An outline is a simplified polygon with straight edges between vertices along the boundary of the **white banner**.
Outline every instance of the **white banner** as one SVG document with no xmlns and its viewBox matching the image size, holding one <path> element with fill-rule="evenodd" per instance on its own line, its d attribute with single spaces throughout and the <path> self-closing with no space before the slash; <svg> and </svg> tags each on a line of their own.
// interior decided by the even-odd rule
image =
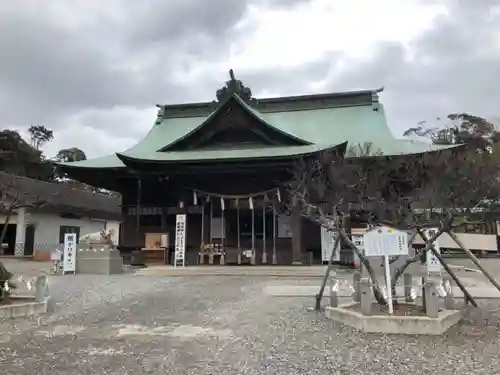
<svg viewBox="0 0 500 375">
<path fill-rule="evenodd" d="M 186 214 L 176 214 L 176 225 L 175 244 L 174 267 L 176 267 L 178 262 L 182 262 L 183 267 L 185 264 L 185 260 L 186 242 L 185 244 L 186 236 Z"/>
<path fill-rule="evenodd" d="M 426 260 L 427 270 L 428 274 L 432 273 L 436 273 L 441 274 L 442 270 L 442 266 L 438 259 L 429 248 L 426 255 Z M 437 234 L 438 228 L 429 228 L 423 230 L 428 240 L 429 239 Z M 440 248 L 439 243 L 438 243 L 437 238 L 433 243 L 434 249 L 441 255 Z"/>
<path fill-rule="evenodd" d="M 338 234 L 337 232 L 329 230 L 325 226 L 321 226 L 321 243 L 322 261 L 327 263 L 330 259 L 331 255 L 334 250 L 334 244 Z M 340 243 L 339 241 L 337 248 L 334 255 L 333 262 L 340 262 Z M 330 225 L 333 226 L 333 221 L 331 221 Z"/>
<path fill-rule="evenodd" d="M 63 273 L 70 272 L 76 273 L 76 243 L 77 239 L 76 237 L 76 233 L 66 233 L 64 236 L 64 241 L 63 264 Z"/>
</svg>

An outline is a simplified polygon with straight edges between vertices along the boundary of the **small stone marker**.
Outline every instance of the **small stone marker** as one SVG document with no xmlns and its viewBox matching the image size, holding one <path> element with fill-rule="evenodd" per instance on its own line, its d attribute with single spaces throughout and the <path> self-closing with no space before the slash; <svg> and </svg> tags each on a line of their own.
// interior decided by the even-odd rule
<svg viewBox="0 0 500 375">
<path fill-rule="evenodd" d="M 361 273 L 357 271 L 353 273 L 353 285 L 354 289 L 353 300 L 356 302 L 360 302 L 361 298 L 360 289 Z"/>
<path fill-rule="evenodd" d="M 37 277 L 36 281 L 35 294 L 35 299 L 38 303 L 39 302 L 43 301 L 48 295 L 48 288 L 47 277 L 45 276 L 39 276 L 41 277 Z"/>
<path fill-rule="evenodd" d="M 407 273 L 405 274 L 404 275 L 404 294 L 405 302 L 413 302 L 412 290 L 413 284 L 413 279 L 411 274 Z"/>
<path fill-rule="evenodd" d="M 453 310 L 456 309 L 453 293 L 453 290 L 451 281 L 449 277 L 445 277 L 443 282 L 445 291 L 445 296 L 444 300 L 445 308 L 449 310 Z"/>
<path fill-rule="evenodd" d="M 439 310 L 439 298 L 436 286 L 434 282 L 429 281 L 424 284 L 425 306 L 426 315 L 431 318 L 437 318 Z"/>
<path fill-rule="evenodd" d="M 361 279 L 359 283 L 360 297 L 360 302 L 361 312 L 363 315 L 370 316 L 372 313 L 372 305 L 371 286 L 369 280 L 365 279 Z"/>
</svg>

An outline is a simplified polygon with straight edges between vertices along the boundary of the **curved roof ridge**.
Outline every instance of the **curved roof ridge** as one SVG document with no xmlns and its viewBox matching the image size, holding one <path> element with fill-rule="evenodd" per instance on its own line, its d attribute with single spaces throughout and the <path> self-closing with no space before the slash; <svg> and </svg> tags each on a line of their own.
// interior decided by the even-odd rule
<svg viewBox="0 0 500 375">
<path fill-rule="evenodd" d="M 197 126 L 190 131 L 186 133 L 182 136 L 165 145 L 156 151 L 166 151 L 173 146 L 178 143 L 196 133 L 212 120 L 232 99 L 236 101 L 242 108 L 254 118 L 261 123 L 275 131 L 287 136 L 299 142 L 306 144 L 311 144 L 311 142 L 296 136 L 292 134 L 288 133 L 282 129 L 265 120 L 260 113 L 249 105 L 240 97 L 236 94 L 232 93 L 207 117 Z"/>
</svg>

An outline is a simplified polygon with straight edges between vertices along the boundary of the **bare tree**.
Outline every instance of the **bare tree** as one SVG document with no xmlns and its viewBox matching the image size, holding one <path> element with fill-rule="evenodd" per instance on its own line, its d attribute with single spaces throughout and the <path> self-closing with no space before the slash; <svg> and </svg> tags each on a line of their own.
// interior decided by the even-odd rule
<svg viewBox="0 0 500 375">
<path fill-rule="evenodd" d="M 16 189 L 14 181 L 7 184 L 0 184 L 0 212 L 5 213 L 5 218 L 0 236 L 0 244 L 2 244 L 6 235 L 8 225 L 12 216 L 18 209 L 25 208 L 41 208 L 47 204 L 46 200 L 42 200 L 37 197 L 33 197 L 23 192 Z"/>
<path fill-rule="evenodd" d="M 292 203 L 300 206 L 302 215 L 339 234 L 341 239 L 351 247 L 363 265 L 371 279 L 374 295 L 379 304 L 386 303 L 369 259 L 352 243 L 346 230 L 339 225 L 339 217 L 355 217 L 371 226 L 386 225 L 412 233 L 410 239 L 421 233 L 427 245 L 394 270 L 393 287 L 409 265 L 419 260 L 421 254 L 430 250 L 434 252 L 433 243 L 442 233 L 452 231 L 455 218 L 465 216 L 499 199 L 499 168 L 494 161 L 494 155 L 462 147 L 414 155 L 386 156 L 369 144 L 350 146 L 343 155 L 340 149 L 325 152 L 316 157 L 299 160 L 296 165 L 293 179 L 288 187 Z M 435 228 L 434 234 L 428 239 L 424 233 L 425 228 Z M 414 209 L 416 204 L 423 208 L 423 215 Z M 448 272 L 452 273 L 443 260 L 439 257 Z M 456 276 L 452 275 L 460 285 Z"/>
<path fill-rule="evenodd" d="M 0 236 L 0 246 L 3 245 L 7 231 L 8 226 L 12 216 L 16 211 L 22 208 L 40 208 L 47 204 L 47 202 L 36 197 L 31 196 L 28 194 L 17 189 L 15 183 L 15 177 L 12 180 L 0 185 L 0 212 L 4 213 L 5 218 Z M 0 302 L 8 296 L 8 292 L 10 288 L 15 288 L 14 284 L 9 281 L 13 275 L 5 268 L 4 264 L 0 260 Z"/>
</svg>

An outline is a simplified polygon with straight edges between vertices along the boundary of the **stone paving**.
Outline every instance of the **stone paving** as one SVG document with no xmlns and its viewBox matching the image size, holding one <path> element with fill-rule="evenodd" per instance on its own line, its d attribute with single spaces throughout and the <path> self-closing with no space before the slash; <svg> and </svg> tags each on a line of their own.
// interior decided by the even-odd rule
<svg viewBox="0 0 500 375">
<path fill-rule="evenodd" d="M 53 276 L 49 281 L 54 301 L 52 314 L 40 318 L 0 322 L 0 374 L 184 374 L 344 374 L 489 374 L 500 373 L 498 334 L 500 330 L 500 305 L 494 300 L 480 302 L 481 309 L 469 310 L 464 322 L 440 337 L 390 336 L 361 334 L 326 319 L 321 315 L 307 310 L 314 302 L 309 298 L 279 298 L 267 296 L 263 289 L 270 285 L 316 285 L 318 280 L 255 277 L 168 277 L 126 274 L 113 276 Z"/>
</svg>

